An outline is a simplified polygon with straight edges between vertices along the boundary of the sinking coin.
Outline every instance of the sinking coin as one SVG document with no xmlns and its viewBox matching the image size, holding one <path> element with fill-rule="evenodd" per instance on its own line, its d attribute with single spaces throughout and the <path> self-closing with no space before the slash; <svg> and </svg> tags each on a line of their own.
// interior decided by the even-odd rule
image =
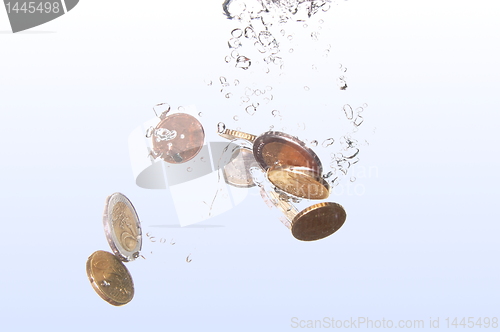
<svg viewBox="0 0 500 332">
<path fill-rule="evenodd" d="M 249 188 L 255 186 L 252 175 L 250 171 L 251 167 L 259 167 L 253 156 L 253 151 L 249 148 L 241 146 L 234 151 L 230 162 L 225 165 L 223 171 L 224 178 L 227 183 L 233 186 L 240 188 Z"/>
<path fill-rule="evenodd" d="M 138 216 L 134 207 L 128 198 L 124 195 L 120 193 L 115 193 L 107 197 L 103 217 L 104 228 L 107 240 L 114 254 L 120 259 L 124 261 L 130 261 L 136 259 L 139 255 L 142 245 L 142 232 L 140 222 Z"/>
<path fill-rule="evenodd" d="M 242 139 L 246 140 L 252 143 L 254 142 L 257 137 L 257 136 L 239 131 L 236 130 L 226 129 L 223 132 L 219 133 L 220 136 L 225 138 L 229 140 Z"/>
<path fill-rule="evenodd" d="M 301 141 L 297 138 L 283 132 L 269 131 L 256 138 L 253 148 L 254 156 L 256 160 L 263 169 L 267 171 L 271 167 L 275 165 L 284 166 L 299 166 L 309 168 L 317 174 L 321 176 L 322 170 L 322 166 L 320 160 L 314 151 L 309 148 Z"/>
<path fill-rule="evenodd" d="M 283 222 L 287 228 L 291 229 L 292 235 L 297 239 L 303 241 L 313 241 L 325 238 L 336 232 L 344 223 L 346 219 L 346 213 L 342 206 L 336 203 L 330 202 L 324 202 L 313 205 L 299 212 L 291 202 L 279 199 L 279 194 L 272 190 L 267 189 L 264 185 L 261 188 L 261 196 L 267 201 L 279 209 L 283 213 L 285 222 Z"/>
<path fill-rule="evenodd" d="M 316 204 L 305 209 L 298 213 L 292 221 L 292 235 L 299 240 L 306 241 L 312 241 L 324 238 L 334 233 L 340 229 L 346 220 L 346 213 L 343 207 L 337 203 L 329 202 L 325 202 Z"/>
<path fill-rule="evenodd" d="M 88 259 L 86 265 L 86 272 L 92 286 L 96 293 L 104 300 L 113 305 L 118 306 L 124 305 L 131 301 L 134 295 L 134 287 L 132 278 L 129 272 L 123 263 L 114 255 L 105 251 L 95 251 Z"/>
<path fill-rule="evenodd" d="M 185 113 L 175 113 L 167 116 L 156 126 L 152 136 L 153 148 L 155 154 L 159 156 L 168 163 L 177 164 L 185 163 L 193 158 L 199 153 L 203 146 L 205 137 L 204 130 L 200 122 L 194 117 Z"/>
<path fill-rule="evenodd" d="M 298 197 L 310 199 L 324 199 L 328 197 L 330 193 L 330 187 L 328 183 L 314 171 L 306 167 L 294 166 L 286 166 L 274 165 L 269 168 L 267 172 L 267 177 L 271 183 L 281 190 L 287 193 Z"/>
</svg>

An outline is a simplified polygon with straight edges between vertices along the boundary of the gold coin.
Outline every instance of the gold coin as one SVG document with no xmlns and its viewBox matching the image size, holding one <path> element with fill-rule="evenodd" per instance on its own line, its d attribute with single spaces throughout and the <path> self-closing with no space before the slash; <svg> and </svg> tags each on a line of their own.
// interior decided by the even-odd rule
<svg viewBox="0 0 500 332">
<path fill-rule="evenodd" d="M 122 262 L 114 255 L 105 251 L 96 251 L 88 258 L 86 266 L 87 275 L 93 288 L 100 297 L 109 303 L 116 306 L 124 305 L 131 301 L 134 295 L 134 287 L 131 275 Z"/>
<path fill-rule="evenodd" d="M 229 140 L 242 139 L 246 140 L 252 143 L 254 142 L 257 137 L 257 136 L 250 134 L 234 130 L 229 129 L 225 129 L 224 132 L 218 134 L 221 136 Z"/>
<path fill-rule="evenodd" d="M 309 169 L 308 167 L 286 166 L 275 165 L 268 169 L 267 174 L 269 181 L 278 188 L 285 192 L 297 197 L 312 199 L 324 199 L 328 197 L 330 193 L 330 186 L 326 181 L 313 170 Z"/>
<path fill-rule="evenodd" d="M 344 224 L 346 217 L 346 213 L 343 207 L 337 203 L 329 202 L 315 204 L 305 209 L 298 213 L 293 220 L 292 225 L 292 235 L 299 240 L 306 241 L 312 241 L 324 238 L 336 232 Z"/>
<path fill-rule="evenodd" d="M 114 254 L 122 260 L 126 261 L 130 261 L 139 257 L 139 252 L 142 246 L 142 233 L 138 216 L 130 200 L 124 195 L 120 193 L 115 193 L 107 197 L 103 217 L 104 230 L 109 244 Z"/>
</svg>

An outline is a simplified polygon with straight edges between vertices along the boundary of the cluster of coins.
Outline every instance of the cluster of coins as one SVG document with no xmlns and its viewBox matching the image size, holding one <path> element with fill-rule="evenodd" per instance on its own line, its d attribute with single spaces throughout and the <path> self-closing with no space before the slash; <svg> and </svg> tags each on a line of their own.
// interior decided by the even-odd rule
<svg viewBox="0 0 500 332">
<path fill-rule="evenodd" d="M 131 301 L 134 295 L 134 286 L 132 278 L 128 270 L 122 262 L 127 262 L 137 259 L 142 246 L 142 233 L 139 219 L 134 207 L 128 198 L 120 193 L 115 193 L 107 197 L 103 217 L 104 230 L 106 235 L 107 240 L 114 254 L 104 251 L 97 251 L 90 255 L 87 261 L 86 267 L 87 275 L 93 288 L 99 296 L 110 304 L 118 306 L 124 305 Z"/>
<path fill-rule="evenodd" d="M 329 198 L 331 186 L 323 178 L 322 174 L 323 170 L 321 162 L 317 155 L 301 141 L 297 138 L 282 132 L 269 131 L 257 137 L 257 136 L 229 129 L 220 130 L 219 135 L 234 142 L 243 141 L 251 143 L 251 149 L 243 143 L 233 155 L 233 159 L 224 167 L 224 176 L 227 183 L 238 187 L 255 185 L 250 174 L 253 167 L 258 166 L 271 186 L 260 184 L 262 196 L 267 198 L 278 208 L 282 211 L 286 219 L 286 225 L 291 231 L 294 237 L 300 240 L 307 241 L 319 240 L 333 234 L 345 223 L 346 213 L 341 205 L 331 202 L 322 202 L 311 206 L 299 212 L 286 196 L 285 200 L 279 192 L 285 193 L 294 198 L 301 198 L 319 200 Z"/>
</svg>

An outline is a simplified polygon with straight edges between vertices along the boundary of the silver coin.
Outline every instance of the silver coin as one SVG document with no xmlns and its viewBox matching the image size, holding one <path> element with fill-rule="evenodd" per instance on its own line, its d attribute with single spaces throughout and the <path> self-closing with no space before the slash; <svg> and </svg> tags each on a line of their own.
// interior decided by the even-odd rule
<svg viewBox="0 0 500 332">
<path fill-rule="evenodd" d="M 250 169 L 252 167 L 259 167 L 253 156 L 253 151 L 249 148 L 241 146 L 234 151 L 230 162 L 225 165 L 223 171 L 224 178 L 227 183 L 233 186 L 240 188 L 249 188 L 255 186 Z"/>
<path fill-rule="evenodd" d="M 142 246 L 142 232 L 139 218 L 134 207 L 128 198 L 124 195 L 120 193 L 115 193 L 107 197 L 103 217 L 104 230 L 108 242 L 112 250 L 117 257 L 124 261 L 131 261 L 137 258 Z"/>
</svg>

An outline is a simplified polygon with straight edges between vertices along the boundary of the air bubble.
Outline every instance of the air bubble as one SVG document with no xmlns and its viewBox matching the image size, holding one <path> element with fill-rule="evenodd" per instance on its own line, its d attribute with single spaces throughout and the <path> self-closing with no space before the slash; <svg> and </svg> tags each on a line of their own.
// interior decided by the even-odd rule
<svg viewBox="0 0 500 332">
<path fill-rule="evenodd" d="M 353 111 L 352 107 L 348 104 L 345 104 L 343 107 L 343 109 L 346 115 L 347 119 L 352 120 L 353 118 Z"/>
<path fill-rule="evenodd" d="M 232 95 L 232 93 L 226 93 L 225 96 L 225 98 L 229 99 Z"/>
<path fill-rule="evenodd" d="M 352 182 L 355 182 L 356 180 L 356 176 L 355 178 L 354 176 L 350 178 L 351 183 Z"/>
<path fill-rule="evenodd" d="M 246 27 L 244 31 L 244 36 L 247 38 L 255 38 L 256 36 L 254 31 L 253 28 L 250 27 Z"/>
<path fill-rule="evenodd" d="M 190 256 L 192 254 L 189 254 L 186 258 L 186 262 L 189 263 L 193 260 L 190 258 Z"/>
<path fill-rule="evenodd" d="M 310 142 L 310 145 L 314 147 L 316 147 L 318 145 L 318 141 L 316 140 L 314 140 Z"/>
<path fill-rule="evenodd" d="M 198 114 L 199 117 L 202 117 L 203 115 L 202 111 L 201 113 L 200 111 Z"/>
<path fill-rule="evenodd" d="M 272 89 L 272 86 L 266 86 L 265 90 L 269 92 L 272 91 L 273 87 Z"/>
<path fill-rule="evenodd" d="M 274 110 L 271 112 L 274 117 L 276 117 L 280 116 L 280 112 L 278 110 Z"/>
<path fill-rule="evenodd" d="M 237 79 L 235 79 L 234 82 L 234 86 L 238 86 L 240 83 L 241 82 Z"/>
<path fill-rule="evenodd" d="M 247 106 L 245 110 L 246 110 L 246 112 L 250 115 L 254 115 L 256 111 L 256 108 L 252 105 L 248 106 Z"/>
<path fill-rule="evenodd" d="M 236 114 L 233 118 L 234 121 L 238 121 L 239 119 L 239 118 Z"/>
<path fill-rule="evenodd" d="M 153 107 L 154 112 L 156 116 L 162 119 L 166 117 L 169 112 L 171 108 L 169 104 L 167 103 L 159 103 Z"/>
<path fill-rule="evenodd" d="M 234 38 L 238 38 L 242 36 L 243 32 L 241 29 L 237 28 L 233 30 L 232 30 L 231 34 Z"/>
<path fill-rule="evenodd" d="M 314 40 L 318 40 L 318 37 L 319 33 L 317 32 L 312 32 L 311 34 L 311 38 Z"/>
<path fill-rule="evenodd" d="M 192 172 L 192 168 L 190 167 L 188 167 L 187 170 L 187 172 Z"/>
<path fill-rule="evenodd" d="M 225 131 L 226 127 L 224 123 L 223 122 L 219 122 L 217 125 L 217 132 L 219 133 L 223 133 Z"/>
<path fill-rule="evenodd" d="M 183 135 L 182 133 L 180 136 L 181 139 L 184 139 L 185 137 L 184 133 Z"/>
<path fill-rule="evenodd" d="M 293 41 L 293 36 L 292 35 L 288 35 L 287 38 L 287 39 L 291 41 L 292 39 Z"/>
<path fill-rule="evenodd" d="M 250 67 L 251 63 L 251 60 L 248 58 L 244 56 L 238 56 L 237 60 L 236 58 L 236 63 L 235 67 L 238 68 L 242 68 L 240 69 L 246 70 Z"/>
<path fill-rule="evenodd" d="M 322 146 L 326 148 L 327 147 L 332 145 L 333 143 L 334 145 L 334 140 L 333 138 L 329 138 L 325 140 L 322 144 Z"/>
<path fill-rule="evenodd" d="M 149 127 L 146 132 L 146 138 L 150 138 L 153 135 L 154 129 L 153 127 Z"/>
<path fill-rule="evenodd" d="M 242 46 L 241 41 L 237 38 L 233 38 L 228 41 L 228 45 L 231 49 L 232 48 L 236 49 Z"/>
<path fill-rule="evenodd" d="M 185 110 L 186 109 L 182 106 L 180 106 L 176 109 L 180 112 L 184 112 Z"/>
<path fill-rule="evenodd" d="M 239 52 L 237 50 L 233 50 L 231 53 L 231 57 L 235 59 L 239 56 Z"/>
<path fill-rule="evenodd" d="M 228 63 L 231 61 L 231 57 L 230 56 L 226 56 L 224 59 L 225 62 Z"/>
<path fill-rule="evenodd" d="M 293 53 L 294 51 L 293 47 L 292 49 L 291 47 L 289 50 L 289 53 Z"/>
<path fill-rule="evenodd" d="M 207 86 L 210 86 L 214 83 L 210 80 L 208 79 L 204 81 Z"/>
<path fill-rule="evenodd" d="M 364 119 L 360 116 L 357 116 L 355 120 L 353 122 L 354 125 L 358 127 L 359 126 L 363 123 Z"/>
<path fill-rule="evenodd" d="M 311 90 L 310 89 L 308 86 L 304 86 L 304 90 L 307 91 Z"/>
<path fill-rule="evenodd" d="M 151 242 L 156 242 L 156 237 L 153 236 L 149 238 Z"/>
<path fill-rule="evenodd" d="M 333 172 L 331 171 L 327 172 L 329 173 L 323 174 L 322 178 L 323 177 L 325 179 L 327 179 L 333 175 Z"/>
<path fill-rule="evenodd" d="M 308 26 L 309 25 L 305 24 L 304 23 L 303 28 L 307 28 Z"/>
<path fill-rule="evenodd" d="M 166 244 L 166 239 L 165 238 L 161 238 L 160 241 L 160 243 L 164 244 L 165 242 Z"/>
<path fill-rule="evenodd" d="M 365 102 L 362 106 L 363 108 L 367 108 L 368 106 L 367 102 L 366 104 Z"/>
<path fill-rule="evenodd" d="M 287 32 L 283 29 L 279 32 L 282 33 L 280 34 L 284 36 L 286 33 Z"/>
</svg>

